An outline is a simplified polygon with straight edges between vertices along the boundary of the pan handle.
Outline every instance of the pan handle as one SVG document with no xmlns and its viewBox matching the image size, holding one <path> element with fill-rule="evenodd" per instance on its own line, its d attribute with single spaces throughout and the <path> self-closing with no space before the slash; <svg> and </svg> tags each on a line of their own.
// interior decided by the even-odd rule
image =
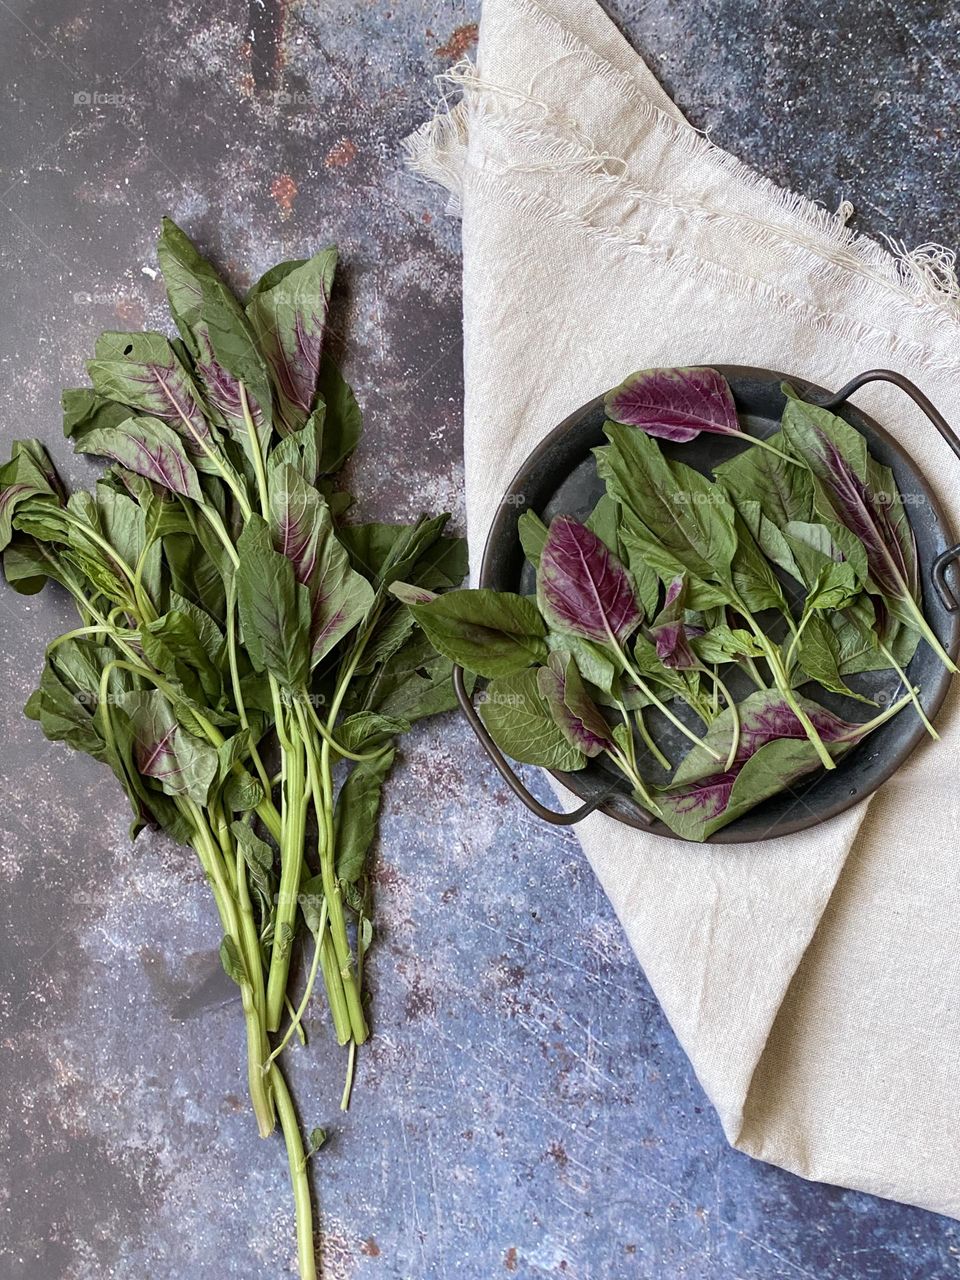
<svg viewBox="0 0 960 1280">
<path fill-rule="evenodd" d="M 544 821 L 557 826 L 569 826 L 581 821 L 603 804 L 616 792 L 617 788 L 613 786 L 595 798 L 569 813 L 551 810 L 539 802 L 522 783 L 492 738 L 479 716 L 465 685 L 463 668 L 455 665 L 453 669 L 453 685 L 460 707 L 484 751 L 513 792 L 531 812 Z"/>
<path fill-rule="evenodd" d="M 888 382 L 903 391 L 920 409 L 935 428 L 958 459 L 960 459 L 960 438 L 933 404 L 910 379 L 892 370 L 874 369 L 860 374 L 851 380 L 834 395 L 825 401 L 817 402 L 819 407 L 830 410 L 836 409 L 855 392 L 865 385 L 878 381 Z M 935 560 L 931 570 L 933 584 L 944 607 L 949 613 L 956 613 L 960 608 L 960 600 L 945 576 L 947 567 L 960 558 L 960 543 L 944 550 Z"/>
</svg>

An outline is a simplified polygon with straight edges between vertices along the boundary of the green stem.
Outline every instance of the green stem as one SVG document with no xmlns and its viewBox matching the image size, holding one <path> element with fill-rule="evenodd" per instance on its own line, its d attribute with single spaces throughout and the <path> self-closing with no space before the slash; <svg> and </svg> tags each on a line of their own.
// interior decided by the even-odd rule
<svg viewBox="0 0 960 1280">
<path fill-rule="evenodd" d="M 718 762 L 722 759 L 721 755 L 708 746 L 706 742 L 686 726 L 667 705 L 660 700 L 629 660 L 613 634 L 608 632 L 610 642 L 618 656 L 624 669 L 641 691 L 650 701 L 680 732 L 696 745 L 702 748 Z"/>
<path fill-rule="evenodd" d="M 797 648 L 803 632 L 814 610 L 806 610 L 800 620 L 799 626 L 794 628 L 790 645 L 787 652 L 784 662 L 785 670 L 789 673 L 791 669 L 795 652 Z"/>
<path fill-rule="evenodd" d="M 743 438 L 751 444 L 761 447 L 785 461 L 796 466 L 800 466 L 804 465 L 798 459 L 791 457 L 778 449 L 767 441 L 757 437 L 749 436 L 743 433 Z M 736 438 L 741 438 L 738 432 Z"/>
<path fill-rule="evenodd" d="M 228 661 L 235 704 L 242 728 L 250 734 L 250 727 L 242 691 L 238 664 L 236 626 L 236 583 L 232 580 L 227 596 L 226 632 L 228 652 Z M 272 794 L 271 782 L 260 756 L 257 745 L 250 736 L 250 755 L 262 784 L 266 798 Z"/>
<path fill-rule="evenodd" d="M 278 1030 L 282 1016 L 284 995 L 287 985 L 303 865 L 308 790 L 304 762 L 304 745 L 293 731 L 294 720 L 291 716 L 284 753 L 285 775 L 283 789 L 282 825 L 280 848 L 281 872 L 277 898 L 274 935 L 267 986 L 267 1028 L 272 1032 Z"/>
<path fill-rule="evenodd" d="M 921 720 L 931 737 L 935 740 L 939 740 L 940 736 L 930 721 L 925 712 L 916 691 L 908 679 L 907 674 L 886 645 L 879 641 L 879 648 L 886 658 L 889 664 L 896 672 L 900 678 Z"/>
<path fill-rule="evenodd" d="M 729 771 L 732 767 L 738 750 L 740 739 L 740 719 L 737 705 L 726 685 L 716 671 L 703 667 L 703 671 L 714 683 L 715 690 L 722 694 L 730 711 L 732 722 L 732 741 L 725 764 L 725 771 Z"/>
<path fill-rule="evenodd" d="M 662 817 L 661 811 L 648 792 L 645 782 L 640 776 L 636 769 L 621 751 L 617 749 L 607 749 L 605 753 L 618 767 L 630 782 L 641 799 L 644 806 L 656 817 Z"/>
<path fill-rule="evenodd" d="M 298 1120 L 288 1088 L 278 1065 L 274 1063 L 270 1069 L 269 1076 L 286 1145 L 290 1177 L 294 1196 L 300 1280 L 317 1280 L 317 1274 L 313 1232 L 313 1215 L 310 1188 L 306 1170 L 306 1159 Z"/>
<path fill-rule="evenodd" d="M 834 770 L 836 764 L 808 715 L 796 697 L 776 650 L 742 600 L 734 600 L 734 606 L 745 619 L 762 649 L 778 691 L 797 717 L 825 769 Z"/>
<path fill-rule="evenodd" d="M 357 1042 L 351 1038 L 349 1043 L 347 1067 L 344 1086 L 340 1106 L 343 1112 L 349 1109 L 355 1075 L 357 1048 Z"/>
<path fill-rule="evenodd" d="M 927 622 L 919 606 L 912 596 L 908 594 L 905 601 L 910 611 L 914 616 L 917 626 L 926 642 L 950 673 L 957 674 L 959 669 L 950 656 L 943 647 Z"/>
<path fill-rule="evenodd" d="M 258 942 L 255 961 L 250 960 L 240 920 L 237 902 L 226 883 L 221 855 L 202 813 L 195 802 L 186 797 L 181 797 L 181 807 L 188 815 L 193 824 L 197 839 L 195 847 L 205 872 L 213 886 L 225 934 L 231 939 L 242 961 L 246 977 L 240 984 L 241 997 L 247 1036 L 247 1064 L 248 1086 L 261 1137 L 268 1137 L 275 1125 L 275 1111 L 270 1088 L 262 1069 L 264 1054 L 268 1046 L 261 1011 L 257 1006 L 255 992 L 256 972 L 261 971 Z"/>
<path fill-rule="evenodd" d="M 343 982 L 328 924 L 322 937 L 321 956 L 321 967 L 330 1011 L 336 1037 L 339 1045 L 343 1045 L 352 1039 L 350 1014 L 347 1006 Z"/>
<path fill-rule="evenodd" d="M 340 744 L 327 726 L 323 724 L 307 694 L 305 692 L 304 700 L 311 719 L 317 731 L 323 740 L 329 744 L 333 751 L 345 758 L 357 762 L 361 762 L 375 759 L 391 749 L 389 744 L 376 750 L 361 753 L 350 751 Z"/>
<path fill-rule="evenodd" d="M 840 736 L 833 742 L 858 741 L 865 737 L 897 714 L 905 707 L 912 702 L 912 694 L 917 691 L 911 686 L 911 691 L 871 720 L 858 725 L 847 733 Z"/>
<path fill-rule="evenodd" d="M 241 380 L 238 384 L 241 405 L 250 445 L 258 487 L 261 510 L 264 519 L 269 523 L 270 519 L 270 509 L 266 471 L 260 442 L 250 410 L 245 386 Z"/>
<path fill-rule="evenodd" d="M 232 467 L 220 455 L 218 451 L 213 450 L 195 429 L 191 421 L 183 412 L 179 404 L 174 401 L 174 406 L 185 427 L 231 491 L 240 507 L 245 519 L 249 518 L 252 513 L 252 509 L 238 478 Z M 201 509 L 205 511 L 205 504 L 201 504 Z"/>
<path fill-rule="evenodd" d="M 654 741 L 645 722 L 642 708 L 638 708 L 634 713 L 634 719 L 641 739 L 649 752 L 665 770 L 672 770 L 672 763 Z M 628 727 L 630 722 L 627 718 Z"/>
<path fill-rule="evenodd" d="M 328 742 L 323 742 L 319 765 L 303 705 L 298 703 L 296 708 L 307 757 L 308 770 L 320 835 L 319 855 L 325 898 L 328 906 L 331 935 L 341 978 L 353 1039 L 362 1044 L 369 1034 L 362 1008 L 344 914 L 340 885 L 336 875 L 333 818 L 333 787 L 330 769 L 330 748 Z M 334 715 L 341 699 L 334 698 Z"/>
<path fill-rule="evenodd" d="M 313 959 L 304 992 L 300 1003 L 281 1042 L 273 1051 L 267 1061 L 267 1067 L 280 1055 L 287 1045 L 295 1031 L 299 1028 L 313 990 L 318 970 L 322 947 L 322 938 L 326 929 L 327 917 L 327 905 L 325 900 L 321 909 L 319 928 L 317 932 Z"/>
</svg>

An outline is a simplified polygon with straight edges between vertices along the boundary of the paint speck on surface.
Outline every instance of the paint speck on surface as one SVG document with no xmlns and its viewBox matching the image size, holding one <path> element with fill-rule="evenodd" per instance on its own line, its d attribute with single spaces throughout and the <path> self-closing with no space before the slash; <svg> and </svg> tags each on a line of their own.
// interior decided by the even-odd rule
<svg viewBox="0 0 960 1280">
<path fill-rule="evenodd" d="M 357 146 L 350 138 L 342 138 L 328 151 L 324 159 L 325 166 L 332 169 L 346 167 L 357 157 Z"/>
<path fill-rule="evenodd" d="M 270 188 L 270 192 L 284 216 L 289 217 L 292 210 L 294 200 L 298 192 L 298 185 L 289 174 L 283 173 L 273 180 Z"/>
<path fill-rule="evenodd" d="M 365 1241 L 361 1246 L 361 1253 L 368 1257 L 377 1258 L 381 1256 L 381 1250 L 375 1239 L 371 1237 Z"/>
<path fill-rule="evenodd" d="M 479 28 L 478 23 L 468 23 L 455 29 L 447 41 L 435 50 L 435 57 L 456 60 L 463 57 L 478 42 Z"/>
<path fill-rule="evenodd" d="M 506 1252 L 504 1259 L 504 1266 L 507 1271 L 514 1272 L 517 1270 L 518 1260 L 518 1252 L 516 1246 L 510 1246 Z"/>
</svg>

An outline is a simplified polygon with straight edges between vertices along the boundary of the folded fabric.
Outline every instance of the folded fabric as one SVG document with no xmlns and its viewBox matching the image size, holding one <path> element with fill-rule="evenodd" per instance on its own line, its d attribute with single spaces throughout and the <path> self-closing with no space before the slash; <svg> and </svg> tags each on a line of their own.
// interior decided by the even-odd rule
<svg viewBox="0 0 960 1280">
<path fill-rule="evenodd" d="M 529 450 L 566 415 L 637 368 L 723 362 L 766 367 L 834 389 L 867 367 L 890 367 L 910 376 L 948 416 L 960 417 L 960 294 L 942 250 L 898 257 L 847 229 L 842 219 L 766 181 L 693 130 L 593 0 L 486 0 L 476 68 L 461 66 L 450 80 L 461 101 L 426 124 L 409 143 L 412 166 L 446 186 L 463 215 L 466 493 L 472 560 L 476 564 L 501 493 Z M 942 741 L 925 745 L 869 802 L 805 833 L 753 845 L 702 847 L 638 833 L 597 814 L 578 827 L 584 847 L 685 1050 L 735 1147 L 809 1178 L 829 1181 L 960 1217 L 960 1127 L 957 1120 L 960 1050 L 960 869 L 956 788 L 960 732 L 955 693 L 941 715 Z M 870 387 L 855 402 L 886 425 L 920 464 L 955 523 L 960 525 L 960 472 L 956 459 L 909 402 L 892 388 Z"/>
</svg>

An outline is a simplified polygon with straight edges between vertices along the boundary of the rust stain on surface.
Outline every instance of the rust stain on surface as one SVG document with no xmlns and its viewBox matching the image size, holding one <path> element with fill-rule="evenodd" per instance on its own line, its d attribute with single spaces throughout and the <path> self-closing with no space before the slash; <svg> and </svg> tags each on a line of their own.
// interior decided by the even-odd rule
<svg viewBox="0 0 960 1280">
<path fill-rule="evenodd" d="M 270 193 L 278 205 L 284 217 L 288 217 L 291 213 L 294 200 L 298 192 L 298 186 L 289 174 L 284 173 L 275 178 L 270 188 Z"/>
<path fill-rule="evenodd" d="M 504 1266 L 506 1270 L 513 1272 L 517 1270 L 518 1252 L 516 1246 L 511 1246 L 506 1252 L 504 1259 Z"/>
<path fill-rule="evenodd" d="M 446 43 L 435 50 L 435 57 L 457 59 L 463 57 L 478 41 L 478 23 L 469 23 L 455 29 Z"/>
<path fill-rule="evenodd" d="M 369 1257 L 375 1258 L 380 1256 L 381 1250 L 373 1237 L 371 1237 L 364 1242 L 361 1246 L 361 1253 Z"/>
<path fill-rule="evenodd" d="M 324 163 L 327 168 L 339 168 L 347 166 L 357 157 L 357 147 L 350 138 L 342 138 L 326 154 Z"/>
</svg>

